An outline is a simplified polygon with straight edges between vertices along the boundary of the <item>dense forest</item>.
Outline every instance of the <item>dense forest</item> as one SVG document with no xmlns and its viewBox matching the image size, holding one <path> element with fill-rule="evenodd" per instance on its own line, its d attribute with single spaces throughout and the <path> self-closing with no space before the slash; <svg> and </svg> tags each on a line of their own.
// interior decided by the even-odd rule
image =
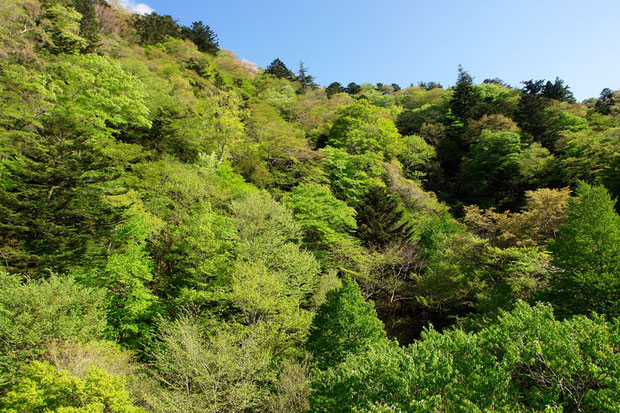
<svg viewBox="0 0 620 413">
<path fill-rule="evenodd" d="M 565 81 L 528 79 L 513 87 L 497 78 L 476 83 L 468 70 L 456 67 L 454 87 L 427 80 L 404 87 L 394 84 L 316 84 L 310 69 L 302 64 L 292 70 L 276 56 L 266 70 L 219 48 L 217 34 L 202 21 L 185 28 L 169 15 L 136 15 L 104 0 L 11 0 L 0 3 L 0 411 L 7 412 L 591 412 L 620 412 L 620 217 L 615 199 L 620 195 L 620 93 L 605 88 L 598 97 L 577 103 Z"/>
</svg>

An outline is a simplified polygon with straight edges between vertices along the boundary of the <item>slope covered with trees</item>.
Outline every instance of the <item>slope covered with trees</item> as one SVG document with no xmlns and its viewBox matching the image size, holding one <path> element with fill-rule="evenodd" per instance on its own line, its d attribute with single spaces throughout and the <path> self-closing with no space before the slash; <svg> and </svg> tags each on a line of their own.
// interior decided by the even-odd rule
<svg viewBox="0 0 620 413">
<path fill-rule="evenodd" d="M 201 20 L 183 28 L 172 16 L 132 14 L 104 0 L 14 0 L 0 5 L 0 411 L 160 412 L 451 411 L 620 411 L 620 226 L 620 94 L 605 88 L 600 97 L 577 103 L 564 81 L 527 80 L 515 88 L 495 78 L 478 82 L 460 66 L 452 88 L 428 81 L 409 86 L 334 83 L 321 88 L 302 62 L 296 74 L 277 58 L 264 70 L 219 48 L 217 35 Z"/>
</svg>

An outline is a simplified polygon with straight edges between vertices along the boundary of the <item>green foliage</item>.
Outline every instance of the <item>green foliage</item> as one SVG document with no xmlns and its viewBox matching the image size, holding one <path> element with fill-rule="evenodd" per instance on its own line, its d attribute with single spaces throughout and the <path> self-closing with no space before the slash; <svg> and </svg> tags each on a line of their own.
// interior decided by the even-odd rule
<svg viewBox="0 0 620 413">
<path fill-rule="evenodd" d="M 306 347 L 313 356 L 314 362 L 319 369 L 326 369 L 337 365 L 345 360 L 348 355 L 354 355 L 386 339 L 383 323 L 377 318 L 373 303 L 365 301 L 356 282 L 347 277 L 342 282 L 342 287 L 328 292 L 325 303 L 320 306 L 311 325 Z"/>
<path fill-rule="evenodd" d="M 328 251 L 340 244 L 352 242 L 352 238 L 349 234 L 357 228 L 354 216 L 355 211 L 343 202 L 335 198 L 327 187 L 314 184 L 301 184 L 283 199 L 283 203 L 292 210 L 295 218 L 300 225 L 304 233 L 304 241 L 308 248 L 315 251 Z"/>
<path fill-rule="evenodd" d="M 104 296 L 102 291 L 84 287 L 76 283 L 73 277 L 61 277 L 53 275 L 46 280 L 21 282 L 18 277 L 0 272 L 0 343 L 0 388 L 18 378 L 16 372 L 22 363 L 38 358 L 45 351 L 46 345 L 56 340 L 75 340 L 86 341 L 99 338 L 104 334 L 106 323 Z"/>
<path fill-rule="evenodd" d="M 58 370 L 46 363 L 35 361 L 23 368 L 19 379 L 0 401 L 0 406 L 3 412 L 12 413 L 29 411 L 38 412 L 71 412 L 90 413 L 111 411 L 121 413 L 138 413 L 146 411 L 134 405 L 128 392 L 125 388 L 125 382 L 123 378 L 110 375 L 99 369 L 91 369 L 86 371 L 83 379 L 69 375 L 66 371 Z"/>
<path fill-rule="evenodd" d="M 476 117 L 476 112 L 477 106 L 480 102 L 481 98 L 479 90 L 473 85 L 473 77 L 459 65 L 457 83 L 451 98 L 450 105 L 453 114 L 462 121 L 465 122 L 471 118 Z"/>
<path fill-rule="evenodd" d="M 436 150 L 433 146 L 429 144 L 421 137 L 417 135 L 403 137 L 405 148 L 398 158 L 402 164 L 406 176 L 413 179 L 424 177 L 427 170 L 431 169 L 431 165 L 436 159 L 437 155 Z"/>
<path fill-rule="evenodd" d="M 259 410 L 268 397 L 267 386 L 274 382 L 276 378 L 270 367 L 272 355 L 264 331 L 260 325 L 249 327 L 234 326 L 228 327 L 221 325 L 211 334 L 207 334 L 193 317 L 183 315 L 180 319 L 173 321 L 162 321 L 160 328 L 160 344 L 154 352 L 153 356 L 158 378 L 165 386 L 161 391 L 162 395 L 150 395 L 152 402 L 159 411 L 176 412 L 194 411 L 209 412 L 217 412 L 221 411 L 240 412 L 251 410 Z"/>
<path fill-rule="evenodd" d="M 576 191 L 576 197 L 569 201 L 568 216 L 559 230 L 557 238 L 551 242 L 549 249 L 553 252 L 554 263 L 559 269 L 552 280 L 550 296 L 562 315 L 588 314 L 592 311 L 613 316 L 620 315 L 620 300 L 618 299 L 620 290 L 620 217 L 614 210 L 614 202 L 604 187 L 580 183 Z"/>
<path fill-rule="evenodd" d="M 411 226 L 404 217 L 404 212 L 397 198 L 383 187 L 373 186 L 366 193 L 361 200 L 356 214 L 357 226 L 357 237 L 361 239 L 367 245 L 383 246 L 389 243 L 395 243 L 409 240 L 412 236 L 413 230 Z"/>
<path fill-rule="evenodd" d="M 332 193 L 339 199 L 343 200 L 352 206 L 356 206 L 359 202 L 360 198 L 364 195 L 370 186 L 375 185 L 382 184 L 380 177 L 384 172 L 381 163 L 381 156 L 372 152 L 368 152 L 358 155 L 351 155 L 344 150 L 335 148 L 329 146 L 320 150 L 324 166 L 323 168 L 329 180 Z"/>
<path fill-rule="evenodd" d="M 144 15 L 136 15 L 133 22 L 136 33 L 139 39 L 139 44 L 143 46 L 153 45 L 164 42 L 167 37 L 177 38 L 181 36 L 181 29 L 177 22 L 169 15 L 160 15 L 153 11 L 152 13 Z"/>
<path fill-rule="evenodd" d="M 330 132 L 329 144 L 337 148 L 345 148 L 350 154 L 358 155 L 370 151 L 382 153 L 388 158 L 394 157 L 403 151 L 402 138 L 392 120 L 386 117 L 386 112 L 380 108 L 372 105 L 368 100 L 362 99 L 350 105 L 342 107 L 338 110 L 340 116 L 334 123 Z"/>
<path fill-rule="evenodd" d="M 461 172 L 461 181 L 469 199 L 485 207 L 493 205 L 509 205 L 514 202 L 517 195 L 514 182 L 519 180 L 520 161 L 524 146 L 518 134 L 511 132 L 492 132 L 485 130 L 473 146 L 462 163 Z"/>
<path fill-rule="evenodd" d="M 283 78 L 292 81 L 296 80 L 294 73 L 289 69 L 286 66 L 279 58 L 277 58 L 271 62 L 269 66 L 266 68 L 264 73 L 272 75 L 278 78 Z"/>
<path fill-rule="evenodd" d="M 560 322 L 555 320 L 550 307 L 541 305 L 532 308 L 521 301 L 511 313 L 502 313 L 497 323 L 474 334 L 455 330 L 441 334 L 433 330 L 424 332 L 420 341 L 404 349 L 390 343 L 376 346 L 369 350 L 347 358 L 345 362 L 318 375 L 311 385 L 311 411 L 393 411 L 416 412 L 455 411 L 488 411 L 495 410 L 516 412 L 537 411 L 591 411 L 612 412 L 618 409 L 618 356 L 617 348 L 620 338 L 617 322 L 610 324 L 597 317 L 592 320 L 582 317 Z"/>
<path fill-rule="evenodd" d="M 193 42 L 197 47 L 199 51 L 208 53 L 214 55 L 219 51 L 217 36 L 208 25 L 203 24 L 202 20 L 197 22 L 193 22 L 191 27 L 185 27 L 181 28 L 181 34 Z"/>
<path fill-rule="evenodd" d="M 59 3 L 56 3 L 47 8 L 44 17 L 43 23 L 46 31 L 50 34 L 48 48 L 53 53 L 59 54 L 61 53 L 74 54 L 78 52 L 87 45 L 87 40 L 80 36 L 82 15 L 72 7 L 66 7 Z"/>
</svg>

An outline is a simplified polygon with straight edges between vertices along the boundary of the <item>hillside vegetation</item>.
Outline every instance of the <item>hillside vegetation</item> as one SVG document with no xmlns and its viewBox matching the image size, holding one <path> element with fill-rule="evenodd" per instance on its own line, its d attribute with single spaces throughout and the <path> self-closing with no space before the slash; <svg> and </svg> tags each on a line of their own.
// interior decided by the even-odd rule
<svg viewBox="0 0 620 413">
<path fill-rule="evenodd" d="M 620 412 L 620 217 L 615 199 L 620 195 L 620 94 L 605 88 L 600 97 L 577 103 L 563 80 L 527 80 L 513 87 L 496 78 L 478 83 L 460 66 L 452 88 L 428 81 L 405 87 L 383 84 L 318 85 L 303 63 L 295 72 L 277 57 L 265 70 L 218 47 L 217 35 L 203 21 L 184 28 L 171 16 L 133 14 L 103 0 L 11 0 L 0 4 L 0 412 L 439 412 Z"/>
</svg>

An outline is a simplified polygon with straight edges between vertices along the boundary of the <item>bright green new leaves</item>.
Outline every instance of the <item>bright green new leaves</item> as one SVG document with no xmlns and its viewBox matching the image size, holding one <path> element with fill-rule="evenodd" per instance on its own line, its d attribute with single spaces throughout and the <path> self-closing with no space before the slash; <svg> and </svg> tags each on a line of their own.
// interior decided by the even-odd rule
<svg viewBox="0 0 620 413">
<path fill-rule="evenodd" d="M 376 345 L 386 339 L 383 323 L 378 319 L 374 307 L 374 303 L 365 301 L 356 282 L 347 277 L 342 282 L 342 287 L 327 292 L 326 301 L 319 308 L 312 323 L 306 347 L 314 357 L 314 361 L 321 370 L 332 367 L 344 361 L 348 355 L 354 355 L 370 346 Z"/>
<path fill-rule="evenodd" d="M 134 405 L 128 392 L 125 388 L 125 380 L 121 377 L 116 377 L 96 368 L 88 369 L 82 378 L 69 375 L 66 371 L 58 370 L 47 363 L 35 361 L 23 368 L 17 382 L 0 401 L 0 407 L 4 413 L 27 412 L 90 413 L 116 412 L 121 413 L 139 413 L 145 410 Z"/>
<path fill-rule="evenodd" d="M 551 293 L 554 303 L 561 311 L 563 315 L 580 314 L 587 314 L 593 311 L 614 316 L 620 315 L 620 217 L 614 210 L 614 202 L 605 188 L 601 186 L 594 187 L 580 182 L 576 192 L 577 197 L 569 201 L 568 217 L 559 230 L 558 237 L 548 246 L 554 255 L 554 263 L 560 270 L 555 274 L 551 287 Z"/>
<path fill-rule="evenodd" d="M 511 313 L 502 313 L 496 324 L 475 334 L 456 330 L 439 333 L 433 330 L 423 333 L 421 340 L 406 349 L 387 343 L 349 357 L 344 363 L 318 375 L 311 385 L 311 411 L 320 412 L 398 411 L 407 412 L 464 411 L 495 411 L 518 412 L 543 411 L 590 411 L 613 412 L 619 410 L 620 375 L 618 346 L 620 342 L 620 332 L 617 322 L 609 324 L 599 318 L 591 320 L 584 317 L 563 321 L 556 321 L 549 306 L 531 307 L 520 301 Z"/>
<path fill-rule="evenodd" d="M 55 340 L 75 340 L 86 341 L 100 338 L 104 333 L 106 326 L 106 319 L 103 292 L 81 286 L 71 277 L 59 277 L 54 275 L 44 281 L 30 281 L 23 283 L 16 277 L 0 272 L 0 346 L 0 387 L 5 386 L 7 382 L 18 377 L 16 371 L 21 363 L 37 358 L 46 350 L 46 345 Z"/>
<path fill-rule="evenodd" d="M 362 99 L 350 105 L 339 108 L 340 117 L 335 121 L 330 132 L 330 137 L 328 144 L 338 148 L 343 148 L 352 154 L 362 154 L 368 151 L 383 153 L 388 159 L 397 155 L 403 150 L 402 138 L 393 122 L 382 109 L 373 105 L 368 100 Z"/>
<path fill-rule="evenodd" d="M 327 187 L 314 184 L 301 184 L 283 199 L 283 203 L 292 210 L 295 218 L 301 226 L 304 232 L 304 241 L 310 250 L 319 251 L 329 251 L 340 244 L 353 242 L 353 238 L 349 234 L 356 229 L 356 222 L 354 216 L 355 211 L 343 202 L 335 198 Z"/>
<path fill-rule="evenodd" d="M 58 115 L 82 124 L 92 133 L 102 133 L 107 134 L 114 131 L 114 127 L 124 125 L 149 126 L 148 110 L 145 104 L 146 93 L 141 83 L 134 77 L 123 71 L 120 64 L 106 57 L 93 54 L 75 56 L 66 56 L 53 64 L 51 69 L 55 75 L 56 111 Z"/>
<path fill-rule="evenodd" d="M 320 150 L 324 166 L 323 168 L 326 173 L 330 183 L 330 188 L 335 196 L 353 206 L 357 205 L 360 199 L 370 186 L 374 184 L 378 185 L 382 184 L 380 177 L 384 172 L 381 156 L 372 152 L 368 152 L 358 155 L 351 155 L 344 150 L 331 147 L 329 146 Z"/>
</svg>

